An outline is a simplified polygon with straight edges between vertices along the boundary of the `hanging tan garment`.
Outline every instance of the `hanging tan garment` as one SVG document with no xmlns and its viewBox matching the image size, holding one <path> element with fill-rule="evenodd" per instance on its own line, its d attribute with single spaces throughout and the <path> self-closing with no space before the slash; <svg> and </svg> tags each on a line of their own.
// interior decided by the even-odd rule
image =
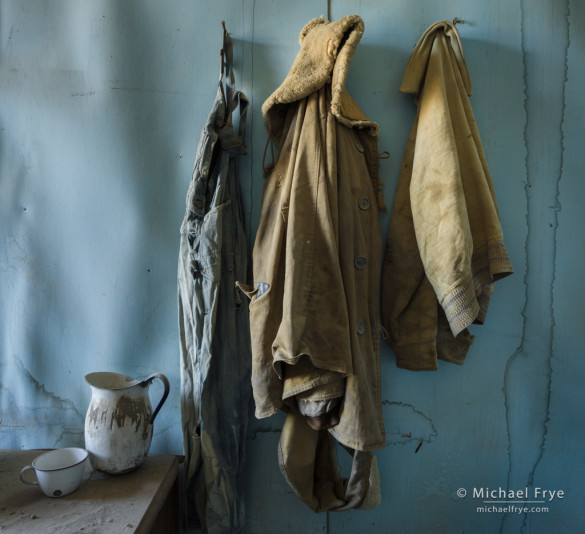
<svg viewBox="0 0 585 534">
<path fill-rule="evenodd" d="M 389 226 L 383 272 L 382 308 L 384 325 L 389 332 L 389 342 L 396 355 L 398 367 L 414 370 L 435 370 L 438 359 L 462 364 L 473 339 L 467 328 L 472 323 L 483 324 L 495 282 L 513 272 L 503 240 L 494 190 L 469 99 L 471 84 L 463 53 L 460 37 L 454 24 L 440 21 L 428 28 L 413 51 L 402 81 L 401 92 L 414 94 L 417 112 L 406 147 Z"/>
<path fill-rule="evenodd" d="M 281 469 L 296 493 L 313 511 L 336 510 L 375 505 L 379 500 L 377 465 L 371 451 L 385 446 L 381 404 L 379 348 L 379 281 L 382 247 L 378 216 L 381 187 L 378 178 L 377 124 L 369 120 L 347 93 L 344 85 L 351 58 L 363 32 L 363 22 L 355 15 L 330 23 L 318 18 L 307 24 L 301 33 L 301 49 L 284 83 L 264 102 L 263 115 L 270 139 L 279 147 L 278 157 L 264 187 L 260 219 L 254 250 L 254 288 L 249 288 L 253 362 L 252 379 L 257 418 L 267 417 L 282 409 L 288 413 L 279 446 Z M 354 468 L 348 482 L 341 479 L 334 456 L 333 438 L 351 450 Z"/>
</svg>

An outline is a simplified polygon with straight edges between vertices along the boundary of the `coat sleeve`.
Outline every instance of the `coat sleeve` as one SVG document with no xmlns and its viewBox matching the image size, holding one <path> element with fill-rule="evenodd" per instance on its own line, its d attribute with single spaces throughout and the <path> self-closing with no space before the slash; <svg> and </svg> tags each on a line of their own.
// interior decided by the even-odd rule
<svg viewBox="0 0 585 534">
<path fill-rule="evenodd" d="M 450 58 L 449 44 L 444 34 L 438 32 L 431 50 L 424 85 L 420 95 L 419 112 L 410 191 L 414 229 L 420 255 L 426 274 L 445 313 L 455 336 L 475 320 L 479 312 L 479 306 L 475 297 L 471 267 L 474 245 L 470 226 L 460 158 L 477 158 L 477 152 L 465 150 L 461 153 L 460 136 L 471 137 L 466 115 L 457 83 L 455 67 Z"/>
<path fill-rule="evenodd" d="M 468 96 L 468 88 L 463 75 L 467 70 L 458 59 L 450 40 L 444 32 L 437 32 L 431 49 L 423 88 L 420 95 L 419 118 L 413 162 L 412 180 L 410 188 L 414 226 L 420 255 L 428 278 L 433 287 L 454 336 L 464 331 L 473 322 L 483 323 L 495 281 L 513 272 L 504 244 L 493 186 Z"/>
</svg>

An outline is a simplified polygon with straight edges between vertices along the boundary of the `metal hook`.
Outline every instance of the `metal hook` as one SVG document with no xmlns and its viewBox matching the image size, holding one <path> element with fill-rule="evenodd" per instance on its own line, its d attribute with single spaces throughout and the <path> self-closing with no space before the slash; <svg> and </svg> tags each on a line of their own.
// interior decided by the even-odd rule
<svg viewBox="0 0 585 534">
<path fill-rule="evenodd" d="M 453 24 L 456 25 L 459 23 L 462 24 L 466 23 L 465 22 L 464 20 L 458 17 L 454 17 L 452 21 Z"/>
<path fill-rule="evenodd" d="M 225 67 L 224 48 L 225 44 L 225 40 L 228 33 L 226 28 L 225 21 L 221 20 L 221 24 L 223 28 L 223 40 L 222 47 L 220 51 L 220 59 L 221 57 L 220 66 L 220 83 L 223 79 L 223 78 Z"/>
</svg>

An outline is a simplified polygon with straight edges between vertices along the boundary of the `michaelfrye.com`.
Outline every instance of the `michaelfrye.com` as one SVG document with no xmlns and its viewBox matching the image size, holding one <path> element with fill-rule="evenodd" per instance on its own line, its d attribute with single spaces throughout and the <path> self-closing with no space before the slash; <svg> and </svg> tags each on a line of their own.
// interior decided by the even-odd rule
<svg viewBox="0 0 585 534">
<path fill-rule="evenodd" d="M 525 487 L 521 489 L 508 489 L 501 487 L 494 488 L 484 487 L 474 487 L 469 490 L 465 488 L 460 488 L 455 492 L 460 499 L 470 498 L 481 503 L 476 505 L 476 511 L 479 513 L 515 513 L 519 514 L 530 513 L 545 513 L 549 511 L 549 504 L 564 499 L 565 495 L 565 490 L 536 487 Z"/>
</svg>

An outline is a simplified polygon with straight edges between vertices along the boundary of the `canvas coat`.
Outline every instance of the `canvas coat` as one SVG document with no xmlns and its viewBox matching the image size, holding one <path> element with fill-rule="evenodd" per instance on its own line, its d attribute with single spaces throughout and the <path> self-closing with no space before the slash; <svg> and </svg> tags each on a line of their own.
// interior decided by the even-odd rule
<svg viewBox="0 0 585 534">
<path fill-rule="evenodd" d="M 474 340 L 467 327 L 471 324 L 484 322 L 495 281 L 512 273 L 513 269 L 504 244 L 494 189 L 469 99 L 471 84 L 460 37 L 455 25 L 449 22 L 438 22 L 427 29 L 416 46 L 407 65 L 400 90 L 415 95 L 417 111 L 406 147 L 389 224 L 383 271 L 382 309 L 384 324 L 389 332 L 389 342 L 396 355 L 398 367 L 414 370 L 435 370 L 438 359 L 461 364 Z"/>
<path fill-rule="evenodd" d="M 253 359 L 252 381 L 257 417 L 265 418 L 283 409 L 288 413 L 279 444 L 280 465 L 284 475 L 300 498 L 315 511 L 374 506 L 379 502 L 376 460 L 370 451 L 386 446 L 381 407 L 379 347 L 380 330 L 379 307 L 379 278 L 383 251 L 377 210 L 381 204 L 377 142 L 378 125 L 366 117 L 344 88 L 350 60 L 363 32 L 363 21 L 355 15 L 330 23 L 318 18 L 305 25 L 300 36 L 301 49 L 282 85 L 263 104 L 263 116 L 270 140 L 278 146 L 278 155 L 264 186 L 260 219 L 253 253 L 254 287 L 245 288 L 251 298 L 250 315 Z M 353 456 L 353 469 L 349 481 L 341 479 L 334 456 L 332 437 L 348 448 Z"/>
</svg>

